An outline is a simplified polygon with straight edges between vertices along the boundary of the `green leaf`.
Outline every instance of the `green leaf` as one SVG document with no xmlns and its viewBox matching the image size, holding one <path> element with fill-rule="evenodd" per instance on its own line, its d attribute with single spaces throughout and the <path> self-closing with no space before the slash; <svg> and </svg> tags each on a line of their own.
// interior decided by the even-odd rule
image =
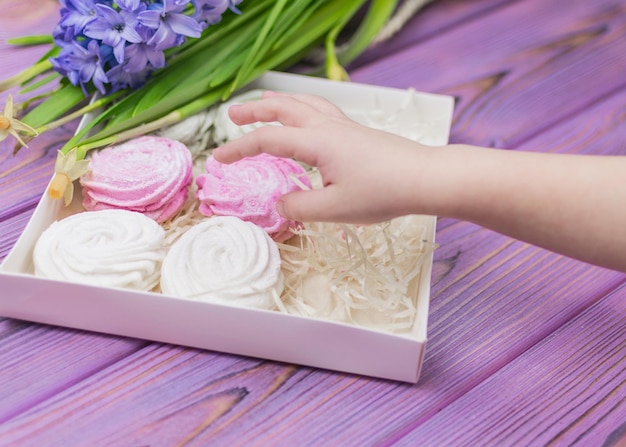
<svg viewBox="0 0 626 447">
<path fill-rule="evenodd" d="M 18 46 L 35 46 L 45 44 L 53 44 L 54 41 L 51 35 L 32 35 L 30 36 L 24 36 L 12 38 L 7 39 L 7 43 Z"/>
<path fill-rule="evenodd" d="M 285 45 L 278 48 L 273 48 L 266 56 L 257 67 L 256 70 L 261 72 L 277 68 L 296 61 L 306 53 L 316 44 L 335 26 L 338 21 L 342 21 L 346 16 L 350 17 L 357 8 L 354 6 L 364 4 L 366 0 L 339 1 L 332 1 L 324 3 L 321 7 L 316 10 L 302 27 L 296 30 L 290 29 L 285 38 Z"/>
<path fill-rule="evenodd" d="M 327 35 L 325 44 L 326 54 L 326 75 L 329 79 L 342 81 L 349 80 L 348 74 L 338 61 L 336 53 L 336 41 L 339 34 L 357 11 L 361 5 L 357 3 L 353 5 L 353 9 L 352 9 L 340 18 L 336 24 Z"/>
<path fill-rule="evenodd" d="M 344 65 L 352 61 L 366 49 L 374 38 L 384 26 L 392 15 L 399 0 L 372 0 L 365 17 L 350 40 L 346 49 L 339 56 L 339 61 Z"/>
<path fill-rule="evenodd" d="M 34 128 L 42 126 L 54 120 L 68 112 L 81 103 L 86 101 L 86 98 L 80 87 L 76 87 L 68 83 L 63 86 L 46 100 L 38 105 L 22 118 L 22 121 Z"/>
<path fill-rule="evenodd" d="M 4 91 L 8 89 L 22 84 L 29 81 L 34 78 L 43 73 L 52 69 L 52 64 L 47 60 L 36 63 L 35 65 L 34 65 L 0 82 L 0 92 Z"/>
<path fill-rule="evenodd" d="M 245 60 L 236 77 L 230 90 L 233 91 L 241 84 L 241 80 L 250 72 L 258 60 L 263 56 L 264 52 L 260 51 L 268 35 L 278 19 L 288 0 L 277 0 L 254 43 L 250 49 Z"/>
<path fill-rule="evenodd" d="M 27 86 L 20 91 L 21 94 L 28 93 L 54 81 L 60 79 L 61 75 L 55 72 L 48 75 L 34 82 L 27 84 Z"/>
</svg>

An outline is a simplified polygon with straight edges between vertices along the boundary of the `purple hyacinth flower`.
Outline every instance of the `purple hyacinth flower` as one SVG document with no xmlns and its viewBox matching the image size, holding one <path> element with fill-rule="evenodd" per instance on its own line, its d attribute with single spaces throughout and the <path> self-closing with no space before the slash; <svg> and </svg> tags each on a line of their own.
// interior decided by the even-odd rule
<svg viewBox="0 0 626 447">
<path fill-rule="evenodd" d="M 86 96 L 88 93 L 86 86 L 91 80 L 94 85 L 102 94 L 106 94 L 106 89 L 105 84 L 109 82 L 103 68 L 104 64 L 100 47 L 97 41 L 91 39 L 85 47 L 76 41 L 73 41 L 63 47 L 58 57 L 52 60 L 53 67 L 64 76 L 74 85 L 80 85 Z"/>
<path fill-rule="evenodd" d="M 209 25 L 220 23 L 223 13 L 228 9 L 230 2 L 229 0 L 192 0 L 194 7 L 194 17 L 198 20 L 204 21 Z"/>
<path fill-rule="evenodd" d="M 59 24 L 58 23 L 52 34 L 54 40 L 57 45 L 61 47 L 63 43 L 69 42 L 75 38 L 74 27 L 64 27 Z"/>
<path fill-rule="evenodd" d="M 96 19 L 96 3 L 111 5 L 112 1 L 82 0 L 59 0 L 62 6 L 60 11 L 61 17 L 59 24 L 59 32 L 55 32 L 55 36 L 67 42 L 83 33 L 84 28 L 87 24 Z"/>
<path fill-rule="evenodd" d="M 73 66 L 69 61 L 69 57 L 73 52 L 72 43 L 58 42 L 61 49 L 60 53 L 55 58 L 51 58 L 50 61 L 54 69 L 63 76 L 67 77 L 73 85 L 78 85 L 78 75 Z"/>
<path fill-rule="evenodd" d="M 146 43 L 142 42 L 140 43 L 132 44 L 126 47 L 125 52 L 126 59 L 123 65 L 124 70 L 131 73 L 136 73 L 144 71 L 147 68 L 155 69 L 164 67 L 166 63 L 164 53 L 155 49 Z"/>
<path fill-rule="evenodd" d="M 153 46 L 157 50 L 164 50 L 182 43 L 182 36 L 193 37 L 200 37 L 202 31 L 202 27 L 195 19 L 184 14 L 183 13 L 189 3 L 189 0 L 164 0 L 163 3 L 152 3 L 147 10 L 140 13 L 138 19 L 141 24 L 156 31 L 148 43 Z"/>
<path fill-rule="evenodd" d="M 152 70 L 146 69 L 139 72 L 129 72 L 125 70 L 123 65 L 118 65 L 106 72 L 106 74 L 112 86 L 112 92 L 129 87 L 135 89 L 141 87 L 146 81 Z"/>
<path fill-rule="evenodd" d="M 147 9 L 146 4 L 140 0 L 118 0 L 116 4 L 120 10 L 120 14 L 124 19 L 126 23 L 132 24 L 133 28 L 137 30 L 138 21 L 137 20 L 139 13 Z"/>
<path fill-rule="evenodd" d="M 116 60 L 121 64 L 124 60 L 124 50 L 127 42 L 134 43 L 142 42 L 142 38 L 133 27 L 135 23 L 132 14 L 121 14 L 109 6 L 97 4 L 96 7 L 98 17 L 93 21 L 87 24 L 84 31 L 85 35 L 94 39 L 101 40 L 103 43 L 112 47 Z"/>
<path fill-rule="evenodd" d="M 194 16 L 197 20 L 202 21 L 209 25 L 217 24 L 221 21 L 223 13 L 228 9 L 231 9 L 235 13 L 240 14 L 240 11 L 235 6 L 239 4 L 243 0 L 191 0 L 194 7 Z"/>
</svg>

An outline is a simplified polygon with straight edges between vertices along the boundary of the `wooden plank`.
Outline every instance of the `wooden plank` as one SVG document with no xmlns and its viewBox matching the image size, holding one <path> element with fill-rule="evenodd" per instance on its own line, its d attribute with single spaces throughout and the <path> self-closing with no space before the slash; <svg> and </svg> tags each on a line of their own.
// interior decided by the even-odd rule
<svg viewBox="0 0 626 447">
<path fill-rule="evenodd" d="M 0 17 L 0 56 L 1 78 L 15 74 L 26 66 L 25 63 L 33 63 L 46 53 L 46 49 L 42 47 L 15 48 L 5 41 L 10 38 L 36 34 L 50 34 L 54 29 L 58 21 L 60 4 L 56 1 L 42 0 L 2 0 L 2 13 Z"/>
<path fill-rule="evenodd" d="M 455 28 L 474 20 L 480 20 L 483 16 L 493 13 L 496 9 L 512 4 L 512 0 L 474 0 L 470 1 L 448 0 L 436 0 L 436 4 L 430 3 L 413 16 L 394 37 L 378 43 L 369 49 L 352 63 L 348 65 L 348 70 L 353 71 L 365 65 L 377 62 L 403 50 L 421 45 L 425 40 L 442 35 Z"/>
<path fill-rule="evenodd" d="M 37 34 L 50 34 L 54 29 L 58 20 L 60 3 L 42 0 L 33 0 L 26 2 L 19 0 L 3 0 L 0 18 L 0 80 L 5 80 L 38 61 L 49 49 L 48 45 L 23 47 L 9 44 L 7 39 Z M 0 104 L 4 105 L 8 93 L 12 93 L 17 104 L 29 95 L 20 95 L 17 87 L 5 92 L 0 92 Z M 0 142 L 0 153 L 4 152 L 4 146 Z"/>
<path fill-rule="evenodd" d="M 90 333 L 23 322 L 11 319 L 0 320 L 0 425 L 27 409 L 53 396 L 59 391 L 73 385 L 143 347 L 147 342 L 126 338 Z M 0 444 L 6 445 L 2 436 L 0 433 Z"/>
<path fill-rule="evenodd" d="M 6 257 L 12 248 L 26 226 L 39 200 L 38 195 L 29 200 L 30 204 L 23 202 L 14 208 L 20 208 L 12 214 L 10 212 L 5 212 L 5 216 L 0 219 L 0 235 L 3 235 L 0 239 L 0 262 Z"/>
<path fill-rule="evenodd" d="M 573 153 L 589 155 L 595 154 L 614 155 L 626 155 L 626 87 L 620 91 L 616 91 L 601 103 L 586 109 L 584 114 L 579 117 L 571 117 L 557 126 L 540 133 L 519 146 L 520 150 L 540 152 L 565 153 Z M 588 118 L 593 115 L 593 119 Z"/>
<path fill-rule="evenodd" d="M 212 424 L 217 424 L 213 431 L 219 431 L 219 425 L 233 423 L 243 414 L 281 393 L 284 388 L 304 377 L 306 373 L 289 366 L 226 355 L 217 356 L 191 349 L 153 344 L 144 349 L 89 377 L 28 411 L 22 416 L 0 427 L 0 440 L 4 444 L 36 444 L 40 438 L 61 445 L 177 445 L 193 442 L 202 444 L 202 439 L 207 441 L 205 429 Z M 132 403 L 131 411 L 120 411 L 120 406 Z M 82 409 L 76 411 L 75 403 Z"/>
<path fill-rule="evenodd" d="M 626 59 L 622 56 L 626 41 L 626 3 L 617 0 L 579 1 L 565 3 L 528 0 L 499 9 L 482 19 L 469 22 L 418 46 L 392 55 L 351 73 L 353 81 L 450 94 L 458 97 L 451 141 L 489 146 L 514 147 L 535 134 L 556 124 L 625 86 Z"/>
<path fill-rule="evenodd" d="M 397 445 L 542 445 L 569 445 L 592 446 L 609 445 L 608 440 L 618 440 L 618 428 L 626 419 L 626 324 L 626 287 L 621 287 L 534 347 L 513 361 L 484 382 L 403 437 Z M 626 432 L 621 439 L 626 443 Z"/>
</svg>

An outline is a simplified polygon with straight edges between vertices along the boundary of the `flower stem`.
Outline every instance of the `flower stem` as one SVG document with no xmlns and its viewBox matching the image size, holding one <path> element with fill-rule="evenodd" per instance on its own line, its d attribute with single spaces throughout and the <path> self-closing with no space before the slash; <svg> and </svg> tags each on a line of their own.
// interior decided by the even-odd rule
<svg viewBox="0 0 626 447">
<path fill-rule="evenodd" d="M 32 104 L 41 100 L 44 100 L 52 96 L 58 91 L 58 87 L 50 91 L 44 92 L 38 95 L 30 97 L 26 100 L 20 103 L 19 107 L 22 112 L 27 110 Z"/>
<path fill-rule="evenodd" d="M 22 94 L 28 93 L 37 89 L 47 84 L 60 78 L 60 74 L 54 72 L 35 82 L 21 89 L 20 92 Z"/>
<path fill-rule="evenodd" d="M 76 156 L 78 160 L 83 159 L 88 151 L 94 149 L 119 143 L 135 137 L 149 133 L 178 122 L 181 120 L 181 115 L 178 111 L 174 111 L 156 120 L 141 125 L 92 142 L 75 146 L 77 150 L 77 154 Z"/>
<path fill-rule="evenodd" d="M 360 25 L 350 40 L 347 48 L 339 54 L 339 59 L 342 64 L 346 64 L 352 61 L 366 49 L 391 17 L 399 0 L 372 0 L 367 10 L 365 18 L 361 21 Z"/>
<path fill-rule="evenodd" d="M 122 94 L 122 90 L 104 97 L 102 97 L 73 112 L 66 115 L 61 118 L 38 127 L 35 130 L 40 134 L 46 131 L 54 129 L 83 116 L 85 114 L 98 109 L 112 102 Z"/>
<path fill-rule="evenodd" d="M 346 25 L 360 7 L 360 3 L 356 3 L 327 34 L 325 43 L 326 57 L 325 69 L 326 75 L 330 80 L 345 81 L 349 81 L 349 75 L 339 62 L 337 57 L 336 46 L 336 41 L 340 32 Z"/>
<path fill-rule="evenodd" d="M 0 82 L 0 92 L 19 85 L 32 79 L 38 75 L 52 69 L 52 63 L 48 60 L 43 60 L 24 70 L 11 77 L 8 78 Z"/>
<path fill-rule="evenodd" d="M 34 46 L 46 44 L 53 44 L 54 42 L 52 35 L 33 35 L 31 36 L 26 36 L 18 37 L 7 39 L 7 43 L 11 45 L 22 46 Z"/>
</svg>

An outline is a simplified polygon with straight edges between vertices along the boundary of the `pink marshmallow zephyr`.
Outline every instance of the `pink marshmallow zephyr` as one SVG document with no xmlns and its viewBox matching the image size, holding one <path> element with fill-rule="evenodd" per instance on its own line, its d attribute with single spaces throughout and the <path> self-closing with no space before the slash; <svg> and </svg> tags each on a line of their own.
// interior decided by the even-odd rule
<svg viewBox="0 0 626 447">
<path fill-rule="evenodd" d="M 257 225 L 263 229 L 276 241 L 281 242 L 294 235 L 289 229 L 297 227 L 298 223 L 284 218 L 277 213 L 276 204 L 282 195 L 301 189 L 296 182 L 312 187 L 304 168 L 295 161 L 266 154 L 261 154 L 254 157 L 246 158 L 231 164 L 223 164 L 210 157 L 206 161 L 206 173 L 198 176 L 196 180 L 198 188 L 197 196 L 201 203 L 199 209 L 203 215 L 234 216 Z"/>
<path fill-rule="evenodd" d="M 109 209 L 123 209 L 142 213 L 160 223 L 164 222 L 172 217 L 184 206 L 192 179 L 192 160 L 191 153 L 184 144 L 172 139 L 150 136 L 134 138 L 122 144 L 93 153 L 90 160 L 90 171 L 81 177 L 80 182 L 83 189 L 83 207 L 90 211 Z"/>
</svg>

